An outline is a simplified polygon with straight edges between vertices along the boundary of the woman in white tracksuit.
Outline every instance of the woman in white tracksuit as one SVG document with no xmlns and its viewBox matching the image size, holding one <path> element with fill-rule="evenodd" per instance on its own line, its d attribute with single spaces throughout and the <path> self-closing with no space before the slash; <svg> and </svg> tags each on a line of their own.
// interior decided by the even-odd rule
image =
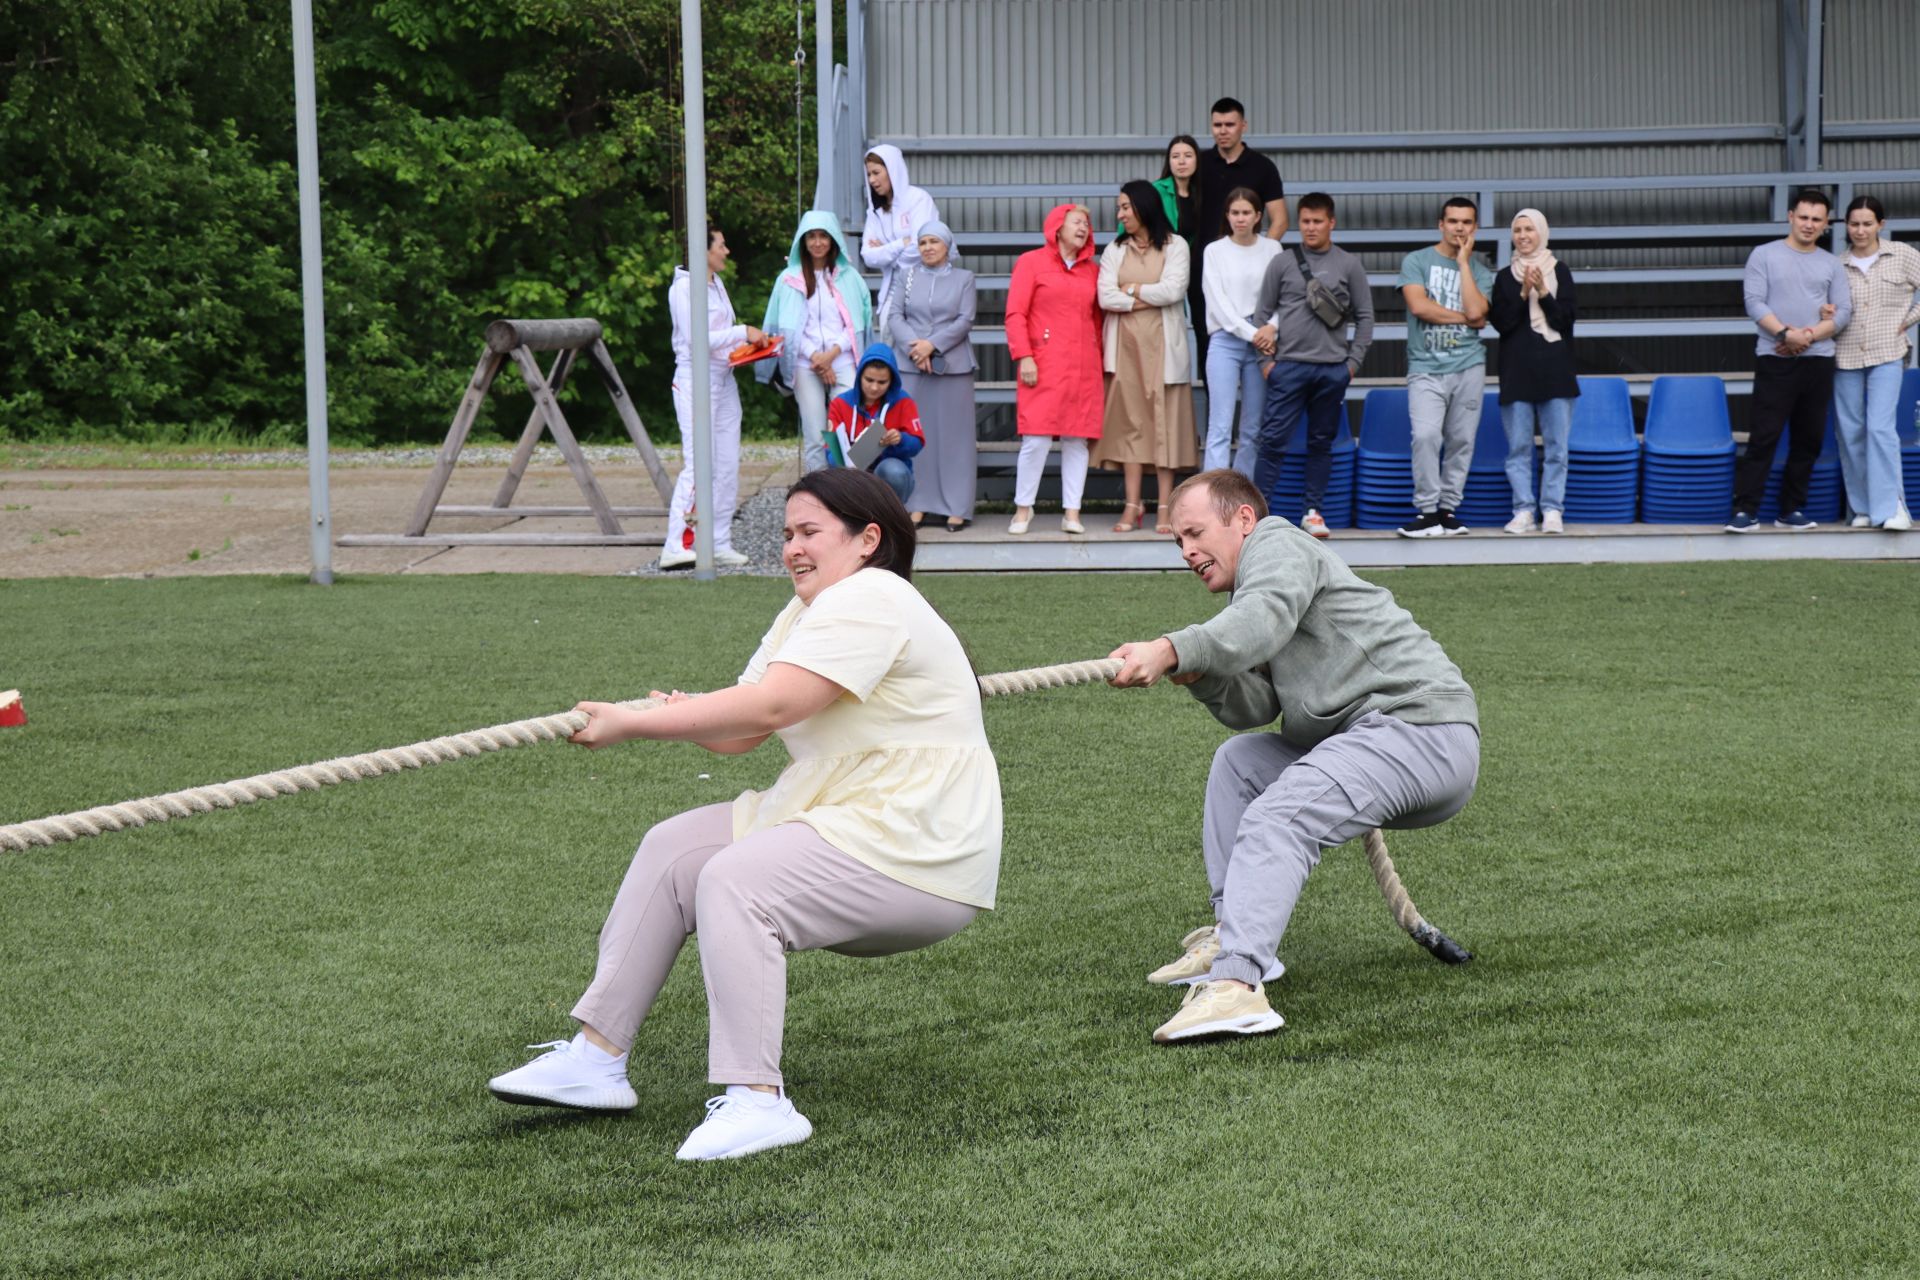
<svg viewBox="0 0 1920 1280">
<path fill-rule="evenodd" d="M 881 271 L 881 280 L 875 311 L 881 340 L 885 340 L 892 292 L 897 277 L 919 260 L 918 229 L 939 219 L 935 202 L 927 192 L 910 184 L 906 164 L 899 147 L 880 143 L 865 155 L 867 213 L 860 245 L 861 258 L 868 269 Z"/>
<path fill-rule="evenodd" d="M 708 339 L 703 348 L 711 393 L 713 481 L 713 546 L 716 565 L 747 565 L 748 557 L 732 549 L 731 526 L 737 501 L 742 409 L 729 357 L 734 347 L 761 339 L 761 330 L 737 323 L 731 302 L 719 275 L 730 255 L 722 232 L 710 228 L 708 252 Z M 666 539 L 659 562 L 662 569 L 688 568 L 695 562 L 688 516 L 695 497 L 692 379 L 700 374 L 691 334 L 691 273 L 677 266 L 668 294 L 675 365 L 672 394 L 682 442 L 683 464 L 670 502 Z"/>
</svg>

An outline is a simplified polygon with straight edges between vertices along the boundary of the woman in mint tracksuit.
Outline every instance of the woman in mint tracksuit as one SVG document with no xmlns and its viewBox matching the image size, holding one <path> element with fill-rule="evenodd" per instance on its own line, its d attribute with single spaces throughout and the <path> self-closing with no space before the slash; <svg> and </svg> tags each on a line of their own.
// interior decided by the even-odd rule
<svg viewBox="0 0 1920 1280">
<path fill-rule="evenodd" d="M 860 354 L 871 341 L 873 314 L 871 297 L 831 211 L 813 210 L 803 216 L 795 233 L 787 264 L 773 287 L 761 328 L 783 339 L 780 357 L 756 366 L 756 377 L 765 382 L 777 375 L 799 407 L 804 471 L 817 470 L 827 464 L 824 442 L 828 399 L 853 387 Z"/>
</svg>

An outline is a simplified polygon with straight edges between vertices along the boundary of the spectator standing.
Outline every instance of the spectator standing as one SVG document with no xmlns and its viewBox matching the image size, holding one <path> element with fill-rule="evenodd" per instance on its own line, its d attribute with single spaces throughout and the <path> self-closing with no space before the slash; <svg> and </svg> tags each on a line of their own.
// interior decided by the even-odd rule
<svg viewBox="0 0 1920 1280">
<path fill-rule="evenodd" d="M 1920 317 L 1920 250 L 1882 238 L 1885 210 L 1874 196 L 1860 196 L 1851 201 L 1845 214 L 1850 253 L 1842 260 L 1853 308 L 1851 320 L 1836 338 L 1834 405 L 1843 476 L 1855 527 L 1875 526 L 1896 531 L 1912 528 L 1912 517 L 1905 507 L 1901 452 L 1895 413 L 1909 347 L 1905 333 Z"/>
<path fill-rule="evenodd" d="M 937 208 L 930 195 L 909 183 L 907 166 L 898 147 L 880 143 L 865 155 L 867 213 L 863 230 L 861 257 L 868 268 L 882 273 L 876 312 L 884 338 L 885 323 L 891 317 L 891 294 L 902 269 L 918 259 L 918 228 L 939 219 Z"/>
<path fill-rule="evenodd" d="M 1416 518 L 1396 531 L 1406 537 L 1452 536 L 1469 532 L 1454 514 L 1463 496 L 1478 427 L 1485 379 L 1484 352 L 1480 331 L 1487 323 L 1493 273 L 1474 256 L 1478 205 L 1464 196 L 1447 199 L 1440 213 L 1440 243 L 1405 255 L 1399 281 L 1407 309 L 1408 389 Z"/>
<path fill-rule="evenodd" d="M 1748 439 L 1735 471 L 1733 513 L 1726 530 L 1744 534 L 1758 527 L 1757 515 L 1782 429 L 1790 434 L 1775 526 L 1797 532 L 1817 527 L 1802 511 L 1813 466 L 1819 454 L 1834 387 L 1835 357 L 1834 334 L 1848 325 L 1853 305 L 1845 268 L 1818 244 L 1828 227 L 1831 205 L 1824 191 L 1804 187 L 1794 195 L 1787 237 L 1758 247 L 1748 257 L 1744 279 L 1745 307 L 1759 329 Z M 1822 318 L 1822 306 L 1833 306 L 1832 318 Z"/>
<path fill-rule="evenodd" d="M 1006 306 L 1005 329 L 1009 352 L 1017 366 L 1016 391 L 1017 432 L 1023 437 L 1016 472 L 1016 511 L 1007 531 L 1016 535 L 1028 532 L 1046 460 L 1057 438 L 1060 444 L 1064 532 L 1084 533 L 1079 517 L 1091 441 L 1101 437 L 1103 404 L 1103 343 L 1090 212 L 1084 205 L 1062 204 L 1050 211 L 1043 226 L 1044 246 L 1022 254 L 1013 267 Z"/>
<path fill-rule="evenodd" d="M 1254 471 L 1257 435 L 1265 393 L 1260 357 L 1251 344 L 1256 331 L 1255 308 L 1268 266 L 1283 252 L 1278 241 L 1259 233 L 1264 216 L 1262 202 L 1250 188 L 1238 188 L 1228 194 L 1225 214 L 1228 234 L 1206 246 L 1204 253 L 1205 293 L 1204 322 L 1211 330 L 1205 358 L 1208 416 L 1203 465 L 1208 470 L 1232 466 L 1251 479 Z M 1241 444 L 1237 454 L 1232 450 L 1236 398 L 1240 404 Z"/>
<path fill-rule="evenodd" d="M 880 431 L 883 449 L 866 469 L 881 478 L 902 501 L 914 490 L 913 460 L 923 450 L 925 439 L 917 404 L 904 390 L 895 356 L 889 344 L 877 341 L 863 353 L 856 388 L 834 398 L 829 407 L 829 434 L 826 440 L 830 466 L 853 466 L 854 445 L 871 431 Z"/>
<path fill-rule="evenodd" d="M 1528 207 L 1515 215 L 1510 228 L 1513 250 L 1511 267 L 1497 276 L 1491 298 L 1490 321 L 1500 337 L 1499 358 L 1501 407 L 1508 448 L 1505 470 L 1513 496 L 1514 514 L 1504 531 L 1523 535 L 1535 531 L 1533 453 L 1536 425 L 1544 447 L 1539 526 L 1545 533 L 1563 533 L 1573 399 L 1580 395 L 1572 352 L 1573 329 L 1577 313 L 1573 275 L 1547 249 L 1550 227 L 1542 212 Z"/>
<path fill-rule="evenodd" d="M 675 362 L 672 396 L 682 444 L 682 467 L 670 500 L 667 529 L 658 567 L 668 570 L 692 567 L 695 561 L 688 515 L 694 506 L 695 486 L 692 410 L 693 378 L 709 378 L 712 445 L 713 554 L 716 565 L 743 566 L 750 559 L 733 548 L 731 527 L 737 499 L 742 407 L 729 355 L 742 342 L 759 342 L 761 330 L 738 322 L 720 275 L 730 255 L 722 231 L 710 227 L 707 255 L 708 337 L 697 349 L 690 330 L 691 275 L 684 266 L 677 266 L 667 294 Z"/>
<path fill-rule="evenodd" d="M 870 340 L 873 321 L 871 298 L 843 240 L 834 213 L 814 209 L 802 217 L 791 247 L 787 267 L 778 278 L 770 296 L 762 328 L 783 338 L 779 360 L 760 362 L 755 375 L 762 380 L 778 379 L 794 398 L 799 410 L 803 471 L 814 471 L 827 465 L 824 444 L 828 399 L 853 387 L 857 355 Z"/>
<path fill-rule="evenodd" d="M 1156 470 L 1159 517 L 1156 532 L 1171 535 L 1169 500 L 1175 470 L 1195 467 L 1196 455 L 1191 393 L 1191 364 L 1184 305 L 1190 273 L 1189 249 L 1167 221 L 1155 188 L 1143 179 L 1126 182 L 1116 204 L 1124 235 L 1116 238 L 1101 257 L 1097 294 L 1103 312 L 1103 368 L 1107 374 L 1103 431 L 1093 456 L 1094 464 L 1122 468 L 1126 504 L 1114 532 L 1133 532 L 1143 525 L 1142 482 L 1147 465 Z"/>
<path fill-rule="evenodd" d="M 1267 360 L 1255 482 L 1270 506 L 1277 500 L 1283 455 L 1294 425 L 1304 408 L 1308 425 L 1302 528 L 1317 539 L 1330 536 L 1320 511 L 1331 472 L 1332 445 L 1337 431 L 1344 429 L 1345 392 L 1371 344 L 1374 323 L 1369 282 L 1361 261 L 1331 243 L 1336 211 L 1332 196 L 1315 191 L 1300 199 L 1300 248 L 1276 256 L 1266 269 L 1254 314 L 1265 319 L 1252 344 Z"/>
<path fill-rule="evenodd" d="M 1201 196 L 1198 206 L 1198 244 L 1204 254 L 1205 246 L 1227 234 L 1224 220 L 1226 195 L 1238 187 L 1254 191 L 1262 203 L 1267 219 L 1266 235 L 1278 242 L 1290 225 L 1279 171 L 1272 161 L 1243 142 L 1248 122 L 1244 106 L 1238 100 L 1225 96 L 1214 103 L 1209 118 L 1214 146 L 1201 154 L 1199 173 Z M 1204 312 L 1204 279 L 1198 272 L 1190 285 L 1190 300 L 1202 367 L 1208 351 L 1208 326 Z"/>
<path fill-rule="evenodd" d="M 1198 169 L 1200 151 L 1197 141 L 1189 135 L 1177 135 L 1169 141 L 1163 161 L 1162 175 L 1150 184 L 1158 194 L 1170 226 L 1187 242 L 1191 260 L 1197 261 L 1202 247 L 1195 241 L 1199 221 L 1200 185 Z M 1126 235 L 1125 227 L 1121 225 L 1115 234 Z"/>
<path fill-rule="evenodd" d="M 929 446 L 916 461 L 914 489 L 907 501 L 913 523 L 919 526 L 926 510 L 943 513 L 949 533 L 971 524 L 977 487 L 977 464 L 974 389 L 976 367 L 969 338 L 976 317 L 976 284 L 973 272 L 955 265 L 954 236 L 944 222 L 932 221 L 918 229 L 919 260 L 905 268 L 894 296 L 891 327 L 894 338 L 904 349 L 908 366 L 900 370 L 908 394 L 918 403 Z"/>
</svg>

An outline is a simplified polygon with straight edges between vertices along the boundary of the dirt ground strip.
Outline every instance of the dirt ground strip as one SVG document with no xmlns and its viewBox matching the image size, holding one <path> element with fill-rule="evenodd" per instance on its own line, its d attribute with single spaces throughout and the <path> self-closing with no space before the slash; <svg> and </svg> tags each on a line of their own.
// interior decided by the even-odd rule
<svg viewBox="0 0 1920 1280">
<path fill-rule="evenodd" d="M 0 470 L 0 577 L 148 577 L 241 574 L 307 574 L 310 569 L 308 476 L 303 466 L 215 465 L 200 469 L 58 469 Z M 512 572 L 619 574 L 658 557 L 657 547 L 438 547 L 334 549 L 335 573 L 471 573 Z M 426 481 L 432 454 L 426 452 L 378 465 L 335 466 L 330 475 L 331 518 L 335 534 L 402 532 Z M 519 487 L 514 505 L 580 506 L 585 500 L 556 452 L 544 450 Z M 661 505 L 645 469 L 629 450 L 623 458 L 594 461 L 594 472 L 613 505 Z M 749 445 L 742 451 L 741 501 L 767 486 L 789 484 L 798 469 L 792 445 Z M 504 461 L 461 459 L 442 502 L 488 505 L 505 473 Z M 430 525 L 435 532 L 594 530 L 588 518 L 442 518 Z M 627 532 L 663 534 L 665 517 L 622 518 Z M 678 451 L 661 451 L 670 476 L 680 471 Z"/>
</svg>

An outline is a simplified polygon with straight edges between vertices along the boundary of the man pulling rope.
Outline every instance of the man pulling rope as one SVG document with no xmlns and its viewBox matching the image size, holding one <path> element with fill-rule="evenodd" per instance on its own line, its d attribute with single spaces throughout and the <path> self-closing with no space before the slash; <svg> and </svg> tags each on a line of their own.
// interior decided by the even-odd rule
<svg viewBox="0 0 1920 1280">
<path fill-rule="evenodd" d="M 1479 739 L 1475 698 L 1458 668 L 1385 589 L 1363 581 L 1319 542 L 1284 519 L 1272 517 L 1254 484 L 1234 470 L 1205 471 L 1175 488 L 1169 505 L 1183 559 L 1212 593 L 1232 592 L 1230 604 L 1210 620 L 1150 641 L 1120 645 L 1111 656 L 1124 664 L 1110 683 L 1142 688 L 1165 676 L 1186 687 L 1222 724 L 1252 730 L 1280 721 L 1279 732 L 1248 733 L 1228 739 L 1216 752 L 1207 787 L 1202 834 L 1215 923 L 1188 933 L 1186 954 L 1148 976 L 1151 983 L 1191 986 L 1178 1013 L 1153 1033 L 1161 1043 L 1224 1033 L 1257 1034 L 1283 1026 L 1261 984 L 1283 971 L 1276 950 L 1306 879 L 1324 851 L 1364 835 L 1383 890 L 1392 902 L 1379 826 L 1418 827 L 1442 822 L 1464 808 L 1478 779 Z M 1416 916 L 1395 910 L 1396 919 L 1437 956 L 1455 964 L 1471 957 Z"/>
</svg>

